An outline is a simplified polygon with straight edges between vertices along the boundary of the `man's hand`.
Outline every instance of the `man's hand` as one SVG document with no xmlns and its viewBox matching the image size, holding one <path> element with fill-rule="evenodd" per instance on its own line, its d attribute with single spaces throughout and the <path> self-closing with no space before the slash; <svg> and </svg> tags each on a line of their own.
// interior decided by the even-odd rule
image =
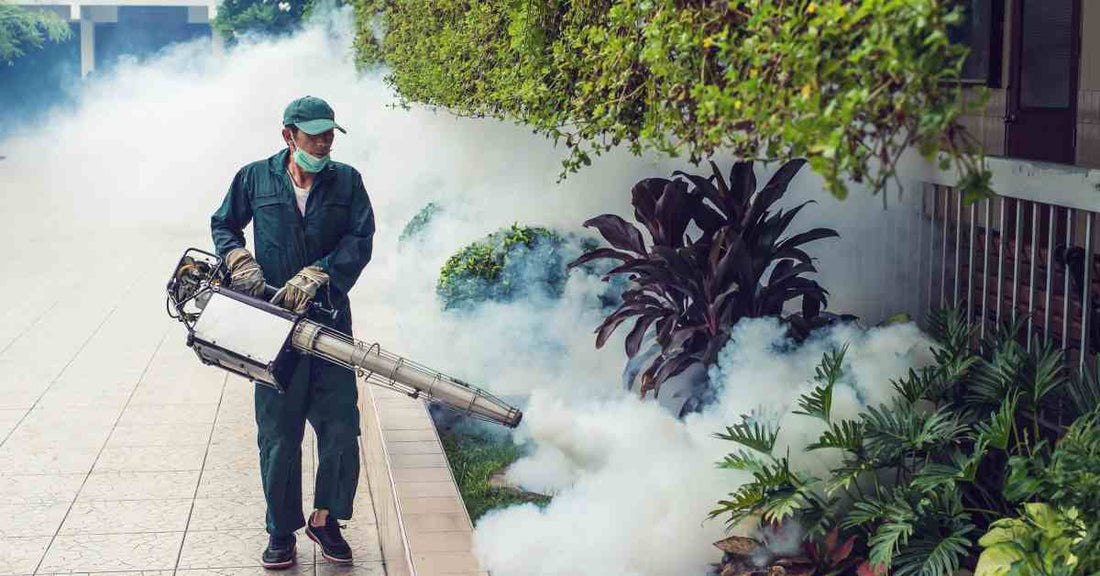
<svg viewBox="0 0 1100 576">
<path fill-rule="evenodd" d="M 270 301 L 274 304 L 300 314 L 305 312 L 309 303 L 320 288 L 329 282 L 329 276 L 316 266 L 311 266 L 302 269 L 283 286 Z"/>
<path fill-rule="evenodd" d="M 230 286 L 233 290 L 253 296 L 262 298 L 264 291 L 265 282 L 262 270 L 250 252 L 243 248 L 237 248 L 228 252 L 225 259 L 230 275 Z"/>
</svg>

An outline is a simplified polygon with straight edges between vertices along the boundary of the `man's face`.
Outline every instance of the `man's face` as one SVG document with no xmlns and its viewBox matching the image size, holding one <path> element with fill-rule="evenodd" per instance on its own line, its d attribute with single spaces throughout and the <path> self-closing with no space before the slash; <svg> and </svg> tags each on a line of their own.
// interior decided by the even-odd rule
<svg viewBox="0 0 1100 576">
<path fill-rule="evenodd" d="M 309 154 L 315 157 L 323 157 L 329 155 L 331 151 L 334 139 L 334 130 L 330 130 L 314 135 L 310 135 L 299 129 L 295 135 L 289 128 L 284 128 L 284 137 L 293 152 L 294 149 L 299 147 Z"/>
</svg>

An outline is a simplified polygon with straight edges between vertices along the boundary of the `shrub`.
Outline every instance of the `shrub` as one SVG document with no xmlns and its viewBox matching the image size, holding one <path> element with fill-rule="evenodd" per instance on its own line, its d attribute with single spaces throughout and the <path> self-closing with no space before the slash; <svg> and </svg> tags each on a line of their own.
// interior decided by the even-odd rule
<svg viewBox="0 0 1100 576">
<path fill-rule="evenodd" d="M 566 279 L 564 248 L 565 240 L 561 235 L 545 228 L 520 226 L 514 223 L 510 228 L 503 229 L 465 247 L 448 259 L 441 270 L 436 290 L 446 309 L 470 307 L 486 300 L 507 302 L 526 295 L 539 294 L 557 297 L 563 293 Z"/>
<path fill-rule="evenodd" d="M 474 2 L 455 0 L 357 0 L 359 61 L 364 65 L 385 64 L 390 85 L 407 101 L 443 107 L 462 115 L 507 118 L 521 122 L 567 146 L 566 173 L 592 162 L 592 157 L 622 144 L 638 155 L 647 150 L 698 160 L 722 151 L 743 158 L 807 159 L 837 197 L 846 195 L 845 176 L 880 191 L 893 176 L 902 152 L 914 146 L 931 159 L 938 150 L 945 152 L 945 162 L 961 168 L 959 187 L 970 199 L 989 192 L 990 173 L 985 169 L 978 144 L 961 128 L 959 117 L 984 99 L 964 99 L 959 77 L 968 50 L 950 42 L 949 33 L 961 20 L 963 3 L 938 0 L 755 0 L 751 2 L 614 1 Z"/>
<path fill-rule="evenodd" d="M 935 311 L 930 329 L 937 342 L 933 364 L 892 383 L 897 395 L 891 403 L 866 408 L 856 419 L 836 421 L 832 414 L 832 393 L 844 370 L 844 349 L 826 353 L 815 375 L 815 389 L 801 397 L 797 414 L 820 420 L 827 428 L 806 451 L 839 450 L 843 457 L 824 480 L 800 472 L 776 444 L 778 428 L 747 416 L 718 436 L 745 448 L 728 456 L 720 466 L 750 472 L 754 478 L 718 504 L 711 517 L 726 516 L 731 526 L 753 517 L 765 522 L 799 521 L 810 535 L 820 535 L 835 525 L 855 537 L 871 565 L 887 567 L 895 575 L 947 576 L 975 558 L 980 530 L 1013 513 L 1016 504 L 1002 492 L 1014 482 L 1007 482 L 1009 457 L 1026 462 L 1041 455 L 1045 443 L 1054 441 L 1066 431 L 1056 424 L 1068 414 L 1057 394 L 1067 382 L 1062 352 L 1036 342 L 1028 350 L 1018 342 L 1019 326 L 999 330 L 974 352 L 969 348 L 974 332 L 960 311 Z"/>
<path fill-rule="evenodd" d="M 729 329 L 742 318 L 780 315 L 786 302 L 801 298 L 803 325 L 816 319 L 826 302 L 826 291 L 816 282 L 802 275 L 817 272 L 809 256 L 801 247 L 815 240 L 838 236 L 834 230 L 819 228 L 786 237 L 787 229 L 806 203 L 787 211 L 771 211 L 805 161 L 794 161 L 784 164 L 762 189 L 758 191 L 751 161 L 735 163 L 727 180 L 713 163 L 710 178 L 676 172 L 675 179 L 652 178 L 639 181 L 632 190 L 635 219 L 647 229 L 651 241 L 647 243 L 639 229 L 616 215 L 607 214 L 589 220 L 584 225 L 596 228 L 611 246 L 588 252 L 570 264 L 570 268 L 597 259 L 611 259 L 621 262 L 604 277 L 627 276 L 632 287 L 623 293 L 623 303 L 597 328 L 596 347 L 602 347 L 613 332 L 628 319 L 635 322 L 625 341 L 627 357 L 636 357 L 651 328 L 661 349 L 639 373 L 642 396 L 652 389 L 657 394 L 661 384 L 696 363 L 712 364 L 729 337 Z M 700 231 L 693 236 L 687 231 L 692 222 Z"/>
</svg>

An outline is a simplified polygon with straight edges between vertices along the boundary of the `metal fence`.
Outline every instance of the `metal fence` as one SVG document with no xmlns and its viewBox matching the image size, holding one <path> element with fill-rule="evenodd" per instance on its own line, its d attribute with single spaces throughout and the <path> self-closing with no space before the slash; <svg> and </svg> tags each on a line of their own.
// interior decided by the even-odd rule
<svg viewBox="0 0 1100 576">
<path fill-rule="evenodd" d="M 922 284 L 916 288 L 923 305 L 912 312 L 920 319 L 932 308 L 951 306 L 963 309 L 981 338 L 1001 324 L 1019 321 L 1029 348 L 1037 342 L 1061 347 L 1071 361 L 1083 364 L 1086 358 L 1100 351 L 1097 314 L 1100 288 L 1096 253 L 1096 215 L 1094 211 L 1015 197 L 999 196 L 968 205 L 964 204 L 960 194 L 950 187 L 937 184 L 923 184 L 915 211 L 918 216 L 918 233 L 907 235 L 918 256 L 916 277 Z"/>
</svg>

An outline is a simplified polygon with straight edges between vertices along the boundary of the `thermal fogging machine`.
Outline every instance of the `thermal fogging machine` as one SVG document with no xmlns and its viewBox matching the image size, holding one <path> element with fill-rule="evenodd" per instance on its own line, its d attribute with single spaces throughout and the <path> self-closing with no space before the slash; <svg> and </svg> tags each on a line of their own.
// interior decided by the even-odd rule
<svg viewBox="0 0 1100 576">
<path fill-rule="evenodd" d="M 335 318 L 336 310 L 319 303 L 311 303 L 309 311 L 299 315 L 260 299 L 233 290 L 225 264 L 219 256 L 191 247 L 181 257 L 167 285 L 168 315 L 184 324 L 188 332 L 187 343 L 203 363 L 223 369 L 283 393 L 285 383 L 289 381 L 293 355 L 302 354 L 322 359 L 352 371 L 365 382 L 399 391 L 413 397 L 439 402 L 469 416 L 514 428 L 520 424 L 522 413 L 486 391 L 383 350 L 377 343 L 367 344 L 315 321 L 317 317 Z M 268 285 L 264 294 L 269 298 L 276 290 Z"/>
</svg>

